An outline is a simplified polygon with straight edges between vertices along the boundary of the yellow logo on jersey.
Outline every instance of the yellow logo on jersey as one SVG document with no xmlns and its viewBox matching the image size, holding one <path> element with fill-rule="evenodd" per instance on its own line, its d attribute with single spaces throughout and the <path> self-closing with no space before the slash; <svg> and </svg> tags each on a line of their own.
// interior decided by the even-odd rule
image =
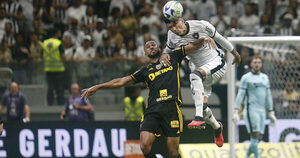
<svg viewBox="0 0 300 158">
<path fill-rule="evenodd" d="M 152 67 L 147 70 L 150 71 L 154 69 Z"/>
<path fill-rule="evenodd" d="M 148 75 L 149 79 L 152 81 L 158 76 L 169 71 L 173 70 L 173 68 L 174 67 L 170 66 L 169 67 L 162 69 Z"/>
<path fill-rule="evenodd" d="M 170 122 L 171 126 L 171 128 L 179 128 L 179 121 L 178 120 L 174 120 Z"/>
<path fill-rule="evenodd" d="M 160 90 L 160 97 L 165 97 L 169 94 L 167 94 L 167 89 L 162 89 L 164 90 Z"/>
</svg>

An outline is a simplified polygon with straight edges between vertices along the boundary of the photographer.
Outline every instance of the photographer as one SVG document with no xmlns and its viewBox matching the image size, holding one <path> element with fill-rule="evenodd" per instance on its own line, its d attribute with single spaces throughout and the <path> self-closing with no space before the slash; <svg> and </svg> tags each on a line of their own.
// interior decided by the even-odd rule
<svg viewBox="0 0 300 158">
<path fill-rule="evenodd" d="M 64 120 L 67 115 L 68 120 L 73 121 L 91 121 L 90 116 L 93 110 L 93 108 L 91 104 L 88 100 L 81 99 L 80 92 L 80 88 L 78 84 L 76 83 L 75 83 L 71 85 L 71 95 L 67 101 L 67 103 L 65 109 L 61 112 L 60 119 L 63 120 Z"/>
</svg>

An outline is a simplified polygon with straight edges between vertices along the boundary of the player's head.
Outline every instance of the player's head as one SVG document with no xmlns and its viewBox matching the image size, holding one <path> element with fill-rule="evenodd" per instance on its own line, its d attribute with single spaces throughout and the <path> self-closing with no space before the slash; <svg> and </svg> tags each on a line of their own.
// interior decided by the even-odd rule
<svg viewBox="0 0 300 158">
<path fill-rule="evenodd" d="M 172 21 L 165 19 L 165 22 L 169 30 L 176 34 L 177 35 L 181 36 L 186 34 L 187 30 L 187 27 L 183 18 L 180 18 L 174 21 Z"/>
<path fill-rule="evenodd" d="M 145 55 L 152 59 L 156 59 L 156 58 L 160 57 L 161 53 L 161 50 L 157 44 L 154 40 L 150 40 L 146 42 L 144 46 Z"/>
<path fill-rule="evenodd" d="M 13 96 L 17 96 L 19 91 L 18 86 L 19 85 L 15 82 L 12 82 L 10 85 L 10 94 Z"/>
<path fill-rule="evenodd" d="M 251 65 L 252 71 L 252 72 L 257 73 L 261 72 L 262 66 L 262 58 L 259 56 L 258 55 L 254 56 L 251 60 L 250 67 Z"/>
</svg>

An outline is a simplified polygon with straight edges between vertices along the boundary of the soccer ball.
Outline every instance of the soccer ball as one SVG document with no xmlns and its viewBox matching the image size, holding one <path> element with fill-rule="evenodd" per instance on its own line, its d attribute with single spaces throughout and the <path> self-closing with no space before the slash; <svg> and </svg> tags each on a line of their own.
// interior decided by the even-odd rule
<svg viewBox="0 0 300 158">
<path fill-rule="evenodd" d="M 163 13 L 166 19 L 168 19 L 170 21 L 175 21 L 182 16 L 183 10 L 183 8 L 181 4 L 179 3 L 181 2 L 175 1 L 170 1 L 166 3 L 163 8 Z"/>
</svg>

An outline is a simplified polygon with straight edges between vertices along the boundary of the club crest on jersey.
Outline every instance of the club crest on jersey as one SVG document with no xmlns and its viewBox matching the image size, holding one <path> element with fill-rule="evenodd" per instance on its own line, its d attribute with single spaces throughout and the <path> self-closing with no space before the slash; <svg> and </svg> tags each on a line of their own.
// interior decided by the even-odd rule
<svg viewBox="0 0 300 158">
<path fill-rule="evenodd" d="M 198 39 L 199 38 L 199 34 L 198 33 L 194 33 L 192 36 L 194 37 L 192 38 Z"/>
<path fill-rule="evenodd" d="M 156 67 L 156 69 L 161 69 L 162 65 L 161 64 L 157 64 Z"/>
</svg>

